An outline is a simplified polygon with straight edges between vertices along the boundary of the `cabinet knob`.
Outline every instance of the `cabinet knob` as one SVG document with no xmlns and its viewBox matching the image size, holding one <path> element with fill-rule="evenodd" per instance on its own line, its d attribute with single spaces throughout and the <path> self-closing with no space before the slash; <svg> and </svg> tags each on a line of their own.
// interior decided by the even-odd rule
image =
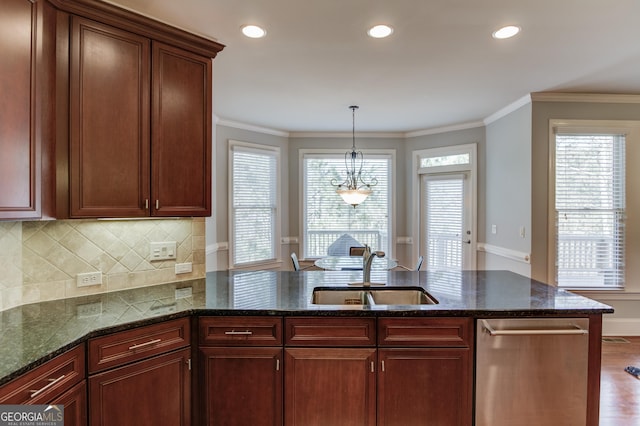
<svg viewBox="0 0 640 426">
<path fill-rule="evenodd" d="M 149 208 L 149 199 L 145 199 L 145 209 L 148 210 Z"/>
<path fill-rule="evenodd" d="M 155 209 L 158 210 L 159 208 L 159 200 L 156 200 L 155 203 Z"/>
</svg>

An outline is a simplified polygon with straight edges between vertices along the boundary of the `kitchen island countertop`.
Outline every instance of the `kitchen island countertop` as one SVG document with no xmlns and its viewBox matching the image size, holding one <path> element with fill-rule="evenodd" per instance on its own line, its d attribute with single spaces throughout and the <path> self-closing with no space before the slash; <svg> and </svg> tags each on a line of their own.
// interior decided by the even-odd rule
<svg viewBox="0 0 640 426">
<path fill-rule="evenodd" d="M 399 286 L 421 287 L 437 300 L 438 304 L 422 305 L 383 305 L 373 306 L 351 305 L 315 305 L 310 302 L 313 289 L 317 287 L 347 287 L 348 283 L 362 280 L 362 271 L 311 271 L 297 272 L 275 271 L 250 271 L 242 272 L 221 271 L 207 273 L 206 278 L 26 305 L 0 312 L 0 385 L 80 343 L 92 337 L 175 318 L 194 315 L 277 315 L 334 316 L 455 316 L 475 317 L 572 316 L 597 315 L 614 312 L 611 307 L 596 301 L 531 279 L 508 271 L 416 272 L 372 272 L 372 281 L 386 284 L 384 288 Z"/>
</svg>

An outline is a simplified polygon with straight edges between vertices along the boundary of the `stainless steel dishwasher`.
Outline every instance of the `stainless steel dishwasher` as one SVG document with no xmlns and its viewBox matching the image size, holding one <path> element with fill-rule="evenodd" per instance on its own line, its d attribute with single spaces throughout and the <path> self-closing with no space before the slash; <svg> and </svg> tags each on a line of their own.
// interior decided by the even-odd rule
<svg viewBox="0 0 640 426">
<path fill-rule="evenodd" d="M 545 425 L 582 426 L 586 425 L 588 360 L 588 332 L 589 320 L 585 318 L 548 318 L 542 319 L 477 319 L 476 389 L 476 426 L 540 426 Z"/>
</svg>

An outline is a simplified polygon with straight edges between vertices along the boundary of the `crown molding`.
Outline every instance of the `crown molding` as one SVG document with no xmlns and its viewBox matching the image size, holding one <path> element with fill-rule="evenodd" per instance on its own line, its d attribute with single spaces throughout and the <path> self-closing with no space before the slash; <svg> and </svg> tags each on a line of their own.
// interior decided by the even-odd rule
<svg viewBox="0 0 640 426">
<path fill-rule="evenodd" d="M 441 127 L 422 130 L 404 133 L 404 138 L 409 138 L 422 136 L 445 133 L 454 131 L 470 129 L 484 126 L 484 122 L 468 122 L 470 123 L 465 123 L 448 126 Z"/>
<path fill-rule="evenodd" d="M 404 139 L 470 129 L 486 126 L 502 118 L 524 106 L 532 102 L 571 102 L 594 103 L 613 103 L 640 104 L 640 95 L 630 94 L 602 94 L 558 92 L 534 92 L 526 95 L 492 114 L 481 121 L 471 122 L 409 132 L 365 133 L 357 133 L 357 137 L 376 138 L 400 138 Z M 282 137 L 311 138 L 345 138 L 353 136 L 351 132 L 288 132 L 227 120 L 214 116 L 215 124 L 224 126 Z"/>
<path fill-rule="evenodd" d="M 640 95 L 630 94 L 610 94 L 588 93 L 551 92 L 535 92 L 530 94 L 533 102 L 572 102 L 595 103 L 640 103 Z"/>
<path fill-rule="evenodd" d="M 214 122 L 216 126 L 222 126 L 229 127 L 242 130 L 250 131 L 259 133 L 288 138 L 291 134 L 288 132 L 275 129 L 248 124 L 224 119 L 214 115 Z"/>
<path fill-rule="evenodd" d="M 488 125 L 500 119 L 517 110 L 525 105 L 529 104 L 532 100 L 530 94 L 528 94 L 501 109 L 484 119 L 483 122 L 484 125 Z"/>
<path fill-rule="evenodd" d="M 350 138 L 353 136 L 352 132 L 291 132 L 289 137 L 304 138 Z M 373 132 L 356 132 L 356 136 L 359 138 L 404 138 L 405 133 L 399 132 L 389 132 L 385 133 Z"/>
</svg>

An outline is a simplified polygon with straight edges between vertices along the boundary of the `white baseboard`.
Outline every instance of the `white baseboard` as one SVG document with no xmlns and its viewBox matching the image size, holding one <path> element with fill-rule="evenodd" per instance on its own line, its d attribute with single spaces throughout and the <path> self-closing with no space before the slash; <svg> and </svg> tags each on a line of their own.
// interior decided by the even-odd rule
<svg viewBox="0 0 640 426">
<path fill-rule="evenodd" d="M 603 336 L 640 336 L 640 318 L 607 318 L 607 315 L 603 315 Z"/>
<path fill-rule="evenodd" d="M 523 263 L 530 264 L 530 254 L 506 248 L 485 243 L 477 243 L 477 250 L 496 255 L 512 260 Z"/>
</svg>

